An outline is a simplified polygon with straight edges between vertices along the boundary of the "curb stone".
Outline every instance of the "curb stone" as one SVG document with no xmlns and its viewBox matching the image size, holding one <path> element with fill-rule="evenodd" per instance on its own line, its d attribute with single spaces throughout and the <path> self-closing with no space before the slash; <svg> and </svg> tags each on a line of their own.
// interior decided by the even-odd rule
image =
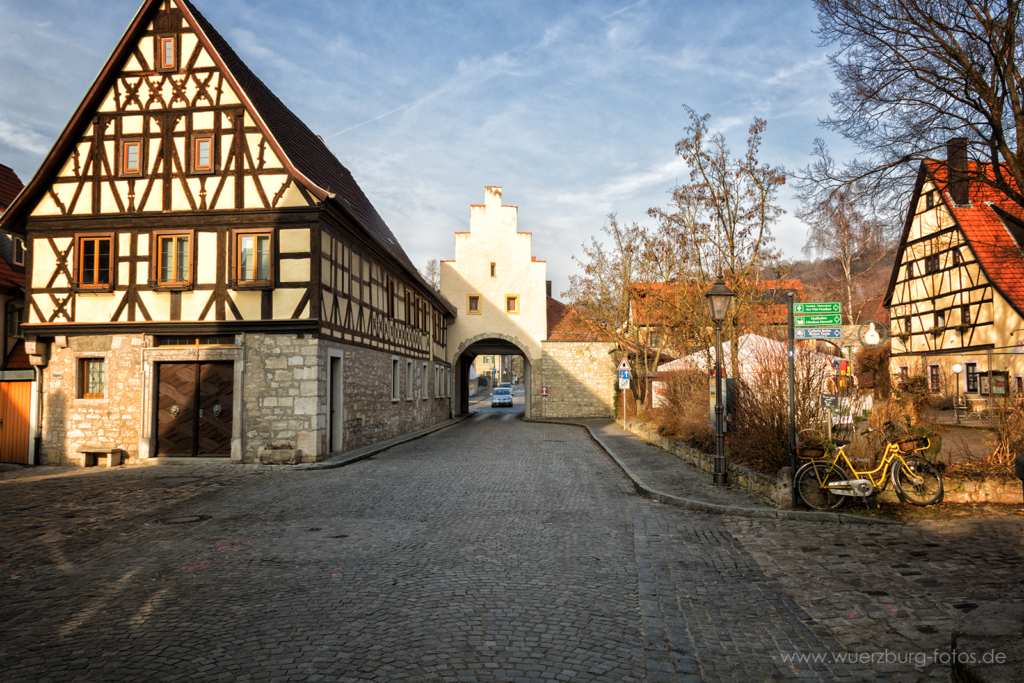
<svg viewBox="0 0 1024 683">
<path fill-rule="evenodd" d="M 290 466 L 282 469 L 306 471 L 336 469 L 363 460 L 370 458 L 394 447 L 426 436 L 430 434 L 455 425 L 472 416 L 471 412 L 450 419 L 444 422 L 425 429 L 364 447 L 348 453 L 337 456 L 315 463 L 306 463 Z"/>
<path fill-rule="evenodd" d="M 549 420 L 529 420 L 532 422 L 569 425 L 586 428 L 591 437 L 616 463 L 632 482 L 637 492 L 646 497 L 656 501 L 701 512 L 757 518 L 777 519 L 854 524 L 904 524 L 894 520 L 867 518 L 841 513 L 809 512 L 790 510 L 765 509 L 723 505 L 676 496 L 656 490 L 644 482 L 615 454 L 611 446 L 603 441 L 588 425 L 565 421 Z"/>
</svg>

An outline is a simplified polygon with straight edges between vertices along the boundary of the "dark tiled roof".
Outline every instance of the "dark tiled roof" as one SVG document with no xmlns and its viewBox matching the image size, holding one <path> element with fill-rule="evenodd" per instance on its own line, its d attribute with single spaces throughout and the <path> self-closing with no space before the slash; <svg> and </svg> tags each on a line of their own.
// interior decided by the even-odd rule
<svg viewBox="0 0 1024 683">
<path fill-rule="evenodd" d="M 347 168 L 340 163 L 319 137 L 312 132 L 247 66 L 224 39 L 189 0 L 180 0 L 187 8 L 255 109 L 296 169 L 323 190 L 336 195 L 374 235 L 385 249 L 415 272 L 418 272 L 392 232 L 365 195 Z"/>
<path fill-rule="evenodd" d="M 13 170 L 6 165 L 0 164 L 0 212 L 6 209 L 11 204 L 22 188 L 23 184 Z"/>
<path fill-rule="evenodd" d="M 994 188 L 981 182 L 970 182 L 969 205 L 947 204 L 990 281 L 1020 314 L 1024 314 L 1024 246 L 1016 242 L 1010 231 L 1016 228 L 1014 218 L 1018 222 L 1024 221 L 1024 209 Z M 940 161 L 925 161 L 926 168 L 946 196 L 946 164 Z M 971 162 L 972 173 L 982 170 L 992 177 L 992 170 L 980 169 L 978 164 Z"/>
</svg>

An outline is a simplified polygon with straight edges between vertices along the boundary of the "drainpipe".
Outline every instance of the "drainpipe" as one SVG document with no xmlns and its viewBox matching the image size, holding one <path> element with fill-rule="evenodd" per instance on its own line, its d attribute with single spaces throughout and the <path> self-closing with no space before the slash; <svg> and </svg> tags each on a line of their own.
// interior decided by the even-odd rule
<svg viewBox="0 0 1024 683">
<path fill-rule="evenodd" d="M 34 369 L 36 374 L 36 391 L 34 397 L 35 409 L 32 413 L 32 418 L 35 423 L 34 427 L 32 460 L 31 465 L 36 466 L 41 464 L 43 398 L 43 367 L 36 366 Z"/>
</svg>

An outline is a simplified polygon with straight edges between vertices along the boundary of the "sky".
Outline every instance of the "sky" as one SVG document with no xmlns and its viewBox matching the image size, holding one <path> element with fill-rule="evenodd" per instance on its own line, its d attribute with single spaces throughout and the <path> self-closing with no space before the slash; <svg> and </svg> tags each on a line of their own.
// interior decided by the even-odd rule
<svg viewBox="0 0 1024 683">
<path fill-rule="evenodd" d="M 846 144 L 817 126 L 830 112 L 829 95 L 837 86 L 814 32 L 817 22 L 811 0 L 579 0 L 423 1 L 405 0 L 193 0 L 195 4 L 269 88 L 326 142 L 355 178 L 416 265 L 454 257 L 454 232 L 468 230 L 470 205 L 483 203 L 485 185 L 503 186 L 503 203 L 519 206 L 519 231 L 533 232 L 533 255 L 545 261 L 556 297 L 566 291 L 584 242 L 599 236 L 610 212 L 622 221 L 653 225 L 646 209 L 666 205 L 676 183 L 688 181 L 688 169 L 673 149 L 689 123 L 683 105 L 711 115 L 709 127 L 724 134 L 735 156 L 742 154 L 753 117 L 767 120 L 760 160 L 794 171 L 808 164 L 814 138 L 824 137 L 840 160 L 853 153 Z M 28 183 L 142 4 L 137 0 L 0 0 L 0 159 Z M 800 258 L 807 228 L 795 217 L 792 185 L 785 186 L 778 197 L 787 214 L 773 227 L 777 245 L 789 258 Z"/>
</svg>

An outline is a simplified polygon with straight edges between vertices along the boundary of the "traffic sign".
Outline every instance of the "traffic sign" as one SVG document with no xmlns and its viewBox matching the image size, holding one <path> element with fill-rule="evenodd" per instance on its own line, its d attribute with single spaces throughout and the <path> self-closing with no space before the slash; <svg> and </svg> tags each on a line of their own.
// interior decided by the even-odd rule
<svg viewBox="0 0 1024 683">
<path fill-rule="evenodd" d="M 623 358 L 618 367 L 618 371 L 626 370 L 627 372 L 631 370 L 631 368 L 626 358 Z"/>
<path fill-rule="evenodd" d="M 842 329 L 839 327 L 812 327 L 810 328 L 802 328 L 794 330 L 794 338 L 799 339 L 838 339 L 842 337 Z"/>
<path fill-rule="evenodd" d="M 794 303 L 794 314 L 816 314 L 841 313 L 841 302 L 805 302 L 803 303 Z"/>
<path fill-rule="evenodd" d="M 830 314 L 826 315 L 820 314 L 812 315 L 794 315 L 794 327 L 807 327 L 838 326 L 842 324 L 842 318 L 841 314 Z"/>
<path fill-rule="evenodd" d="M 619 389 L 625 390 L 630 388 L 630 380 L 628 376 L 624 376 L 620 375 L 619 380 Z"/>
</svg>

